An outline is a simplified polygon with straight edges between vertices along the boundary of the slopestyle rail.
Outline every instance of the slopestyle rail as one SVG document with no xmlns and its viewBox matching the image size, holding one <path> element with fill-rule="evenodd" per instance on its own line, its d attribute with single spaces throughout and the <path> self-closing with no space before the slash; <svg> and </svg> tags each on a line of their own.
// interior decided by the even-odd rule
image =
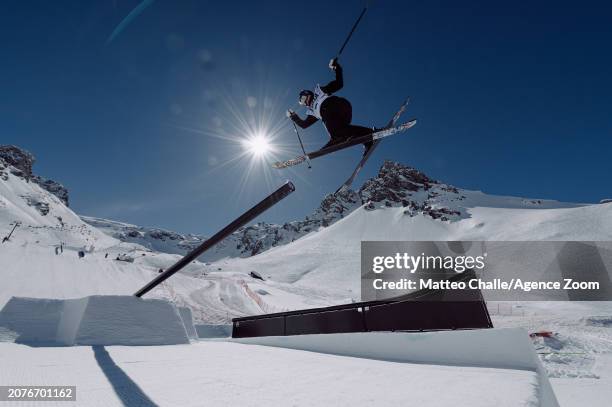
<svg viewBox="0 0 612 407">
<path fill-rule="evenodd" d="M 271 207 L 295 191 L 295 186 L 289 180 L 279 188 L 225 227 L 204 242 L 199 246 L 187 254 L 170 267 L 164 271 L 134 294 L 135 296 L 140 297 L 148 292 L 196 259 L 198 257 L 238 229 L 254 219 Z"/>
</svg>

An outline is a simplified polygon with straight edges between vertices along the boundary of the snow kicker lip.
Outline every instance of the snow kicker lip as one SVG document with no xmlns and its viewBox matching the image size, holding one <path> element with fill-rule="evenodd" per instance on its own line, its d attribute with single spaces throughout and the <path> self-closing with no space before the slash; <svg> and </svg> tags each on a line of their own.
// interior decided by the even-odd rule
<svg viewBox="0 0 612 407">
<path fill-rule="evenodd" d="M 130 296 L 113 295 L 109 296 L 95 295 L 73 299 L 55 299 L 12 297 L 0 311 L 0 326 L 6 327 L 17 334 L 15 342 L 31 346 L 120 345 L 165 345 L 189 343 L 185 313 L 181 314 L 175 305 L 167 301 L 158 299 L 141 299 Z"/>
</svg>

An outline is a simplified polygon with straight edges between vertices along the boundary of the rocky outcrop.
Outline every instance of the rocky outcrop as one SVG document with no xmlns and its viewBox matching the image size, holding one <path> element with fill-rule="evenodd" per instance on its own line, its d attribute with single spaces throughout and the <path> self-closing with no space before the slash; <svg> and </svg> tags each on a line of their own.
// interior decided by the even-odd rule
<svg viewBox="0 0 612 407">
<path fill-rule="evenodd" d="M 446 221 L 456 220 L 467 215 L 458 208 L 457 202 L 465 199 L 456 187 L 441 183 L 429 177 L 425 174 L 413 168 L 391 161 L 385 161 L 381 167 L 377 176 L 365 182 L 358 192 L 362 202 L 368 210 L 384 207 L 394 207 L 401 206 L 407 208 L 404 213 L 411 216 L 422 214 L 432 218 Z"/>
<path fill-rule="evenodd" d="M 34 174 L 32 168 L 35 162 L 35 157 L 27 151 L 18 147 L 11 145 L 0 145 L 0 178 L 6 179 L 6 171 L 29 182 L 33 182 L 57 197 L 67 206 L 69 205 L 68 190 L 61 184 L 49 179 L 38 176 Z"/>
<path fill-rule="evenodd" d="M 50 210 L 49 203 L 42 198 L 38 196 L 33 196 L 25 195 L 20 197 L 26 201 L 26 205 L 33 207 L 43 216 L 47 216 Z"/>
<path fill-rule="evenodd" d="M 61 184 L 55 181 L 35 175 L 32 177 L 32 181 L 36 183 L 41 187 L 54 195 L 61 200 L 64 205 L 68 207 L 69 205 L 69 196 L 67 188 Z"/>
<path fill-rule="evenodd" d="M 29 180 L 32 176 L 32 169 L 35 159 L 33 155 L 27 151 L 11 145 L 0 145 L 0 160 L 4 161 L 5 166 L 11 174 Z"/>
</svg>

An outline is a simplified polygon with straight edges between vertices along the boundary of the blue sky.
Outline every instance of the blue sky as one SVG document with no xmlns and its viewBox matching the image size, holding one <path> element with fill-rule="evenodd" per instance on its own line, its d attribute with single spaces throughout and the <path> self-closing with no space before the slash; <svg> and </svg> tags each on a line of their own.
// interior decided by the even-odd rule
<svg viewBox="0 0 612 407">
<path fill-rule="evenodd" d="M 300 218 L 314 210 L 324 195 L 332 191 L 348 176 L 362 152 L 357 147 L 313 161 L 314 170 L 271 171 L 266 161 L 252 161 L 234 139 L 246 136 L 248 124 L 275 127 L 275 142 L 290 151 L 277 156 L 287 159 L 300 151 L 283 111 L 295 105 L 298 90 L 332 79 L 326 63 L 336 53 L 363 4 L 359 1 L 290 3 L 282 1 L 154 1 L 107 44 L 113 30 L 141 2 L 124 0 L 89 2 L 32 2 L 23 0 L 0 5 L 0 35 L 2 39 L 0 74 L 0 143 L 21 145 L 37 156 L 36 172 L 64 183 L 70 190 L 72 208 L 79 213 L 189 232 L 209 234 L 225 224 L 289 178 L 295 182 L 298 191 L 261 218 L 276 223 Z M 356 184 L 375 174 L 383 159 L 400 161 L 448 183 L 489 193 L 585 202 L 611 197 L 612 103 L 611 7 L 604 2 L 541 1 L 518 4 L 484 1 L 374 1 L 340 60 L 345 69 L 345 88 L 339 93 L 353 103 L 355 124 L 382 125 L 408 94 L 413 100 L 404 118 L 417 117 L 417 127 L 382 143 Z M 318 124 L 301 133 L 310 151 L 328 140 L 323 126 Z"/>
</svg>

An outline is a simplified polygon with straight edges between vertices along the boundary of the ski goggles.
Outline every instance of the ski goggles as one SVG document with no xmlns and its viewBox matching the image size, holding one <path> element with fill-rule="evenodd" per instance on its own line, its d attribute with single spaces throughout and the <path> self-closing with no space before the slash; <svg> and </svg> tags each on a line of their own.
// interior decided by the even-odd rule
<svg viewBox="0 0 612 407">
<path fill-rule="evenodd" d="M 304 90 L 300 92 L 298 100 L 300 105 L 308 105 L 310 100 L 311 102 L 313 97 L 314 96 L 312 91 L 306 90 Z"/>
</svg>

